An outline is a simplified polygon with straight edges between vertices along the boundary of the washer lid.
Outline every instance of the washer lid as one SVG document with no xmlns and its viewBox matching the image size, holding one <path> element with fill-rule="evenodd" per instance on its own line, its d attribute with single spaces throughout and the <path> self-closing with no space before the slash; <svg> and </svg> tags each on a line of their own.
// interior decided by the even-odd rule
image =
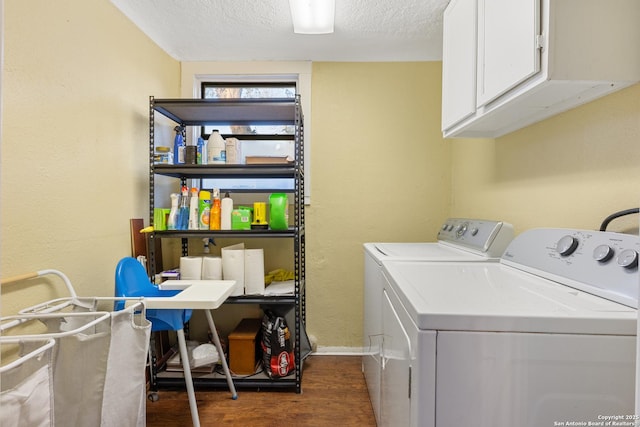
<svg viewBox="0 0 640 427">
<path fill-rule="evenodd" d="M 637 313 L 635 309 L 562 285 L 504 265 L 492 263 L 437 263 L 390 261 L 384 263 L 384 270 L 391 287 L 419 329 L 432 330 L 525 332 L 636 335 Z"/>
<path fill-rule="evenodd" d="M 391 260 L 422 261 L 463 261 L 468 262 L 491 261 L 497 262 L 500 258 L 489 258 L 486 256 L 460 249 L 440 243 L 432 242 L 424 243 L 366 243 L 364 246 L 366 251 L 374 257 L 378 262 L 382 261 Z"/>
</svg>

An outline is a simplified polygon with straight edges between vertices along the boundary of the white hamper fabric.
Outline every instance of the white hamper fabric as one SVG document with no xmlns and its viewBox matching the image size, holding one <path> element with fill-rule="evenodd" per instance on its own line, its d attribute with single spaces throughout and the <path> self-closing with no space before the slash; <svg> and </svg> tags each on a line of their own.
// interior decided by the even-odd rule
<svg viewBox="0 0 640 427">
<path fill-rule="evenodd" d="M 67 276 L 56 270 L 42 270 L 2 280 L 2 285 L 51 274 L 60 276 L 72 297 L 59 298 L 21 309 L 18 314 L 0 317 L 0 343 L 3 347 L 3 355 L 9 355 L 8 362 L 0 366 L 0 427 L 51 427 L 144 427 L 146 423 L 146 368 L 151 328 L 151 324 L 145 317 L 145 307 L 142 298 L 132 299 L 127 307 L 120 311 L 98 310 L 99 305 L 111 307 L 123 298 L 101 297 L 78 297 Z M 38 332 L 23 334 L 19 332 L 32 330 Z M 43 324 L 47 330 L 41 333 Z M 29 329 L 26 325 L 36 326 Z"/>
<path fill-rule="evenodd" d="M 1 372 L 2 390 L 0 394 L 0 427 L 49 427 L 54 425 L 52 378 L 52 349 L 50 348 L 39 355 L 28 360 L 9 370 Z M 26 347 L 35 345 L 33 343 L 24 343 Z M 20 351 L 21 355 L 27 351 Z"/>
<path fill-rule="evenodd" d="M 110 325 L 108 319 L 75 335 L 58 338 L 54 358 L 53 379 L 54 401 L 55 426 L 75 427 L 100 426 L 102 402 L 110 340 Z M 61 321 L 56 319 L 46 321 L 50 333 L 73 329 L 77 324 L 69 328 L 64 322 L 64 316 Z"/>
<path fill-rule="evenodd" d="M 145 369 L 150 338 L 151 324 L 147 319 L 140 315 L 134 315 L 131 309 L 111 313 L 111 339 L 104 390 L 101 427 L 144 427 L 146 423 L 146 386 Z M 142 325 L 136 325 L 137 320 Z"/>
</svg>

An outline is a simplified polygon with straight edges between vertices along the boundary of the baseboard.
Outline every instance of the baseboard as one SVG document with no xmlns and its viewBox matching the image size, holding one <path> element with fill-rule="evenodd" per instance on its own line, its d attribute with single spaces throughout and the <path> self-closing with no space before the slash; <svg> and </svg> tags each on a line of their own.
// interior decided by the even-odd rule
<svg viewBox="0 0 640 427">
<path fill-rule="evenodd" d="M 362 347 L 340 347 L 322 346 L 318 346 L 315 350 L 311 352 L 311 355 L 315 355 L 320 356 L 327 355 L 362 356 L 364 352 Z"/>
</svg>

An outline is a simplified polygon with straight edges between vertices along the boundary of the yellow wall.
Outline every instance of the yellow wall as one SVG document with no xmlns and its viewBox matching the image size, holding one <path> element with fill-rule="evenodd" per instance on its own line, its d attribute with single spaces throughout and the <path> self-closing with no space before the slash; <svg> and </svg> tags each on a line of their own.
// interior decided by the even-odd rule
<svg viewBox="0 0 640 427">
<path fill-rule="evenodd" d="M 317 336 L 319 345 L 358 347 L 362 345 L 363 243 L 374 241 L 434 241 L 436 228 L 448 215 L 450 188 L 450 144 L 442 138 L 440 130 L 441 64 L 436 63 L 314 63 L 312 78 L 312 204 L 307 210 L 307 261 L 308 283 L 307 302 L 308 332 Z"/>
<path fill-rule="evenodd" d="M 117 260 L 130 254 L 129 217 L 148 217 L 148 95 L 179 97 L 180 68 L 178 63 L 161 50 L 108 1 L 62 0 L 22 0 L 4 2 L 4 59 L 2 92 L 3 114 L 1 165 L 1 253 L 0 272 L 2 278 L 52 267 L 65 272 L 81 295 L 113 295 L 114 272 Z M 66 294 L 59 282 L 54 286 L 41 285 L 20 290 L 27 282 L 2 287 L 2 315 L 12 314 L 22 307 Z"/>
<path fill-rule="evenodd" d="M 603 219 L 613 212 L 638 206 L 640 183 L 640 83 L 628 88 L 500 138 L 481 140 L 450 140 L 454 160 L 452 170 L 452 215 L 503 219 L 513 223 L 517 233 L 535 227 L 571 227 L 589 229 L 598 229 Z M 614 231 L 632 231 L 638 228 L 638 216 L 634 215 L 611 222 L 608 229 Z"/>
</svg>

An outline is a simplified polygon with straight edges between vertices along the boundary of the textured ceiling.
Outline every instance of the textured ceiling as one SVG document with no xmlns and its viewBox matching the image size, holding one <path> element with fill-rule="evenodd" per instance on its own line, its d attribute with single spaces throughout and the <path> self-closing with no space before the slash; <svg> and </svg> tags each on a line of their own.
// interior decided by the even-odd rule
<svg viewBox="0 0 640 427">
<path fill-rule="evenodd" d="M 304 60 L 319 61 L 417 61 L 440 60 L 442 55 L 442 12 L 450 0 L 336 0 L 334 34 L 308 35 L 294 34 L 288 0 L 111 0 L 129 19 L 171 56 L 180 61 Z"/>
</svg>

